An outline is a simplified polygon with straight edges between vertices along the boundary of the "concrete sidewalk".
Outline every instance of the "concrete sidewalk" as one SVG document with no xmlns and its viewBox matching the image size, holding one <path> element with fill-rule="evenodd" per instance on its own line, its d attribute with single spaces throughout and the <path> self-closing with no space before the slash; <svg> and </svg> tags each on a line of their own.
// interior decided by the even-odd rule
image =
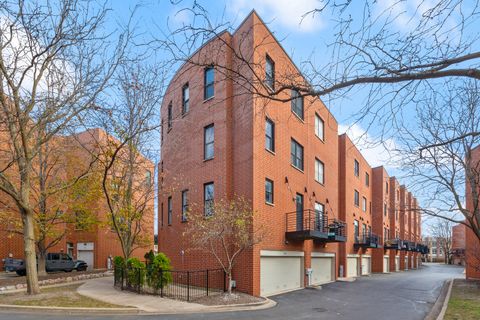
<svg viewBox="0 0 480 320">
<path fill-rule="evenodd" d="M 251 305 L 209 306 L 194 303 L 186 302 L 149 295 L 142 295 L 131 292 L 118 290 L 113 287 L 113 277 L 106 277 L 89 280 L 77 289 L 79 294 L 98 300 L 118 305 L 123 307 L 128 306 L 135 307 L 144 312 L 150 313 L 167 314 L 198 313 L 235 311 L 246 310 L 256 310 L 269 308 L 275 306 L 276 302 L 267 299 L 266 303 Z"/>
</svg>

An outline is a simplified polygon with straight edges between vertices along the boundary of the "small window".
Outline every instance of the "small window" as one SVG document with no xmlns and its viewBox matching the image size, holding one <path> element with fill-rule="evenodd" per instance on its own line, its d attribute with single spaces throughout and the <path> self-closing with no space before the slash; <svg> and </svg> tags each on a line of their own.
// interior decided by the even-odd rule
<svg viewBox="0 0 480 320">
<path fill-rule="evenodd" d="M 212 215 L 213 214 L 214 194 L 214 184 L 215 183 L 212 182 L 204 184 L 204 215 L 208 217 Z"/>
<path fill-rule="evenodd" d="M 172 102 L 170 102 L 170 104 L 168 106 L 168 119 L 167 123 L 168 129 L 171 129 L 172 128 L 173 116 L 172 106 Z"/>
<path fill-rule="evenodd" d="M 385 185 L 386 194 L 388 194 L 388 190 L 389 192 L 388 188 L 389 190 L 388 182 L 386 182 Z"/>
<path fill-rule="evenodd" d="M 170 225 L 172 224 L 172 210 L 173 212 L 172 196 L 168 197 L 167 206 L 167 224 Z"/>
<path fill-rule="evenodd" d="M 273 60 L 267 55 L 266 58 L 266 64 L 265 73 L 266 71 L 265 80 L 265 84 L 273 90 L 275 89 L 275 64 Z"/>
<path fill-rule="evenodd" d="M 303 171 L 304 166 L 303 157 L 303 146 L 301 145 L 293 139 L 291 139 L 291 161 L 292 165 L 299 169 Z"/>
<path fill-rule="evenodd" d="M 364 197 L 362 197 L 362 209 L 365 213 L 367 210 L 367 199 Z"/>
<path fill-rule="evenodd" d="M 204 69 L 204 100 L 211 99 L 214 95 L 214 68 L 215 67 L 211 66 Z"/>
<path fill-rule="evenodd" d="M 324 184 L 324 163 L 318 159 L 316 157 L 315 162 L 315 180 L 320 183 L 323 184 Z"/>
<path fill-rule="evenodd" d="M 295 113 L 299 118 L 303 120 L 304 118 L 304 100 L 302 96 L 300 96 L 300 94 L 298 90 L 292 89 L 291 92 L 291 111 Z"/>
<path fill-rule="evenodd" d="M 214 156 L 214 125 L 212 124 L 204 128 L 204 158 L 205 160 L 212 159 Z"/>
<path fill-rule="evenodd" d="M 359 177 L 359 163 L 355 158 L 354 163 L 354 175 L 357 177 Z"/>
<path fill-rule="evenodd" d="M 266 118 L 265 139 L 265 148 L 273 152 L 275 151 L 275 125 L 273 121 L 268 118 Z"/>
<path fill-rule="evenodd" d="M 368 186 L 369 186 L 369 174 L 367 173 L 365 173 L 365 185 Z"/>
<path fill-rule="evenodd" d="M 185 114 L 189 112 L 189 87 L 188 83 L 184 85 L 182 89 L 182 114 Z"/>
<path fill-rule="evenodd" d="M 273 204 L 274 202 L 274 182 L 271 180 L 267 178 L 266 177 L 265 184 L 265 199 L 266 203 Z"/>
<path fill-rule="evenodd" d="M 324 122 L 322 118 L 317 114 L 315 114 L 315 135 L 323 141 L 324 139 Z"/>
<path fill-rule="evenodd" d="M 354 234 L 355 238 L 358 238 L 359 234 L 359 224 L 358 220 L 354 220 Z"/>
<path fill-rule="evenodd" d="M 187 221 L 188 207 L 188 190 L 183 190 L 182 193 L 182 221 Z"/>
<path fill-rule="evenodd" d="M 388 204 L 384 203 L 384 216 L 388 215 L 387 214 L 387 205 Z"/>
<path fill-rule="evenodd" d="M 147 187 L 150 187 L 152 183 L 151 182 L 151 171 L 147 170 L 145 174 L 145 183 Z"/>
<path fill-rule="evenodd" d="M 358 207 L 359 205 L 359 192 L 356 190 L 354 190 L 354 205 Z"/>
</svg>

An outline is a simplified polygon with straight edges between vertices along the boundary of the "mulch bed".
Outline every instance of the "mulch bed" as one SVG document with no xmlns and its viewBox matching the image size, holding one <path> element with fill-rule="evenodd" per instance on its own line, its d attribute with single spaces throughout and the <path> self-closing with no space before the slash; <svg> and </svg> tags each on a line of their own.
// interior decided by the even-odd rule
<svg viewBox="0 0 480 320">
<path fill-rule="evenodd" d="M 191 302 L 212 306 L 219 305 L 223 305 L 242 304 L 257 303 L 265 301 L 265 298 L 257 297 L 252 296 L 244 293 L 239 292 L 235 292 L 230 296 L 227 294 L 222 294 L 218 295 L 208 296 L 196 299 Z"/>
<path fill-rule="evenodd" d="M 49 273 L 45 276 L 39 276 L 39 281 L 44 280 L 56 279 L 61 278 L 66 278 L 78 275 L 87 274 L 91 274 L 102 273 L 106 271 L 104 268 L 99 270 L 84 271 L 76 272 L 78 271 L 66 272 L 61 272 Z M 9 273 L 2 273 L 2 278 L 0 278 L 0 287 L 21 284 L 26 284 L 26 276 L 19 276 L 12 272 Z"/>
</svg>

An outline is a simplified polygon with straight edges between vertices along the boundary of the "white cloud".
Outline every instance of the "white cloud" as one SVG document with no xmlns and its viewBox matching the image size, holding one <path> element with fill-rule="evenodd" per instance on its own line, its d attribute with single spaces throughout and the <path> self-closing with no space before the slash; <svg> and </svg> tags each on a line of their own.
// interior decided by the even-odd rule
<svg viewBox="0 0 480 320">
<path fill-rule="evenodd" d="M 302 16 L 308 12 L 318 7 L 321 4 L 316 0 L 299 0 L 295 1 L 289 0 L 258 0 L 254 2 L 246 0 L 229 0 L 227 6 L 232 13 L 241 17 L 245 16 L 247 14 L 253 9 L 257 11 L 264 21 L 269 22 L 277 23 L 286 28 L 294 31 L 309 32 L 317 31 L 325 26 L 325 23 L 321 20 L 319 15 L 308 15 L 302 19 Z"/>
<path fill-rule="evenodd" d="M 396 156 L 395 155 L 397 148 L 395 141 L 390 138 L 384 139 L 376 138 L 371 135 L 359 125 L 357 124 L 350 125 L 340 124 L 338 128 L 339 134 L 346 133 L 355 145 L 360 151 L 371 167 L 384 166 L 387 170 L 398 168 L 399 164 Z"/>
</svg>

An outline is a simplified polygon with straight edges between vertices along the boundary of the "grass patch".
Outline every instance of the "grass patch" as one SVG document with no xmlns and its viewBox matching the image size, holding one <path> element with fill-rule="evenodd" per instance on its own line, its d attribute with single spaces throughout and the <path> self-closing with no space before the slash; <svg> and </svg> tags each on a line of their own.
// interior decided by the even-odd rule
<svg viewBox="0 0 480 320">
<path fill-rule="evenodd" d="M 37 295 L 29 295 L 24 292 L 19 293 L 5 294 L 0 294 L 0 304 L 4 304 L 28 306 L 39 306 L 62 307 L 100 308 L 109 308 L 122 307 L 120 306 L 100 301 L 80 295 L 77 291 L 77 288 L 82 284 L 76 284 L 74 285 L 62 286 L 58 287 L 44 288 L 41 289 L 41 293 Z"/>
<path fill-rule="evenodd" d="M 447 310 L 444 319 L 447 320 L 476 320 L 480 319 L 480 281 L 468 281 L 460 279 L 455 279 L 452 288 L 451 296 L 449 301 Z"/>
</svg>

